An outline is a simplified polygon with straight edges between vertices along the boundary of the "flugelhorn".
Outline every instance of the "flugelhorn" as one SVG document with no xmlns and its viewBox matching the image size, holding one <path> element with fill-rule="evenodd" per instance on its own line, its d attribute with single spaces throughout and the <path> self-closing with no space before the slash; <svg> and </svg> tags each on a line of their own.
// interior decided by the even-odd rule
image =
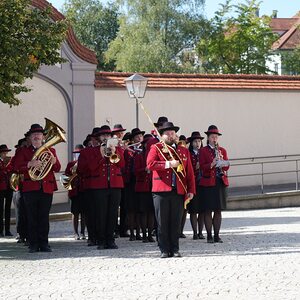
<svg viewBox="0 0 300 300">
<path fill-rule="evenodd" d="M 28 172 L 31 180 L 36 181 L 43 180 L 41 179 L 45 178 L 50 171 L 52 167 L 51 159 L 54 157 L 52 153 L 49 148 L 61 142 L 66 142 L 66 138 L 64 135 L 64 130 L 52 121 L 46 118 L 45 135 L 46 136 L 45 143 L 38 149 L 37 149 L 33 156 L 32 160 L 37 160 L 41 161 L 41 165 L 37 167 L 31 167 Z"/>
<path fill-rule="evenodd" d="M 101 145 L 99 150 L 103 152 L 101 154 L 105 157 L 109 158 L 109 161 L 114 164 L 119 162 L 120 160 L 120 155 L 116 153 L 112 153 L 111 148 L 112 146 L 116 147 L 119 143 L 119 139 L 113 138 L 109 138 L 111 139 L 105 140 Z"/>
</svg>

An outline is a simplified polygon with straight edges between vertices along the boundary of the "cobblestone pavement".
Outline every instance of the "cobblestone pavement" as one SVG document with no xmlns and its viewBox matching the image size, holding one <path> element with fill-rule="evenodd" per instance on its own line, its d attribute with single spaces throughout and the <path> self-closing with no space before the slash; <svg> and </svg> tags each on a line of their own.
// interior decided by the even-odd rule
<svg viewBox="0 0 300 300">
<path fill-rule="evenodd" d="M 273 299 L 300 299 L 300 208 L 287 208 L 266 210 L 223 212 L 222 236 L 225 244 L 208 244 L 202 240 L 192 241 L 191 230 L 188 219 L 186 226 L 187 239 L 180 239 L 183 258 L 160 259 L 158 250 L 155 244 L 144 244 L 139 241 L 129 242 L 127 238 L 117 239 L 119 250 L 99 250 L 86 246 L 86 241 L 76 241 L 72 239 L 70 221 L 51 223 L 50 243 L 53 249 L 52 253 L 28 254 L 26 248 L 17 244 L 14 238 L 0 240 L 0 299 L 149 299 Z"/>
</svg>

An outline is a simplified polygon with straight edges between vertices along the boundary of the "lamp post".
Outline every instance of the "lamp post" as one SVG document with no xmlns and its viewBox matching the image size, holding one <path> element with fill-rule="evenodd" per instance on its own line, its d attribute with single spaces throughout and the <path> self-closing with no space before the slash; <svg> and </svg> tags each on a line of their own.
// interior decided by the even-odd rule
<svg viewBox="0 0 300 300">
<path fill-rule="evenodd" d="M 134 98 L 136 101 L 136 127 L 139 127 L 139 100 L 140 98 L 144 98 L 147 86 L 148 80 L 148 79 L 136 73 L 124 80 L 125 82 L 127 91 L 130 98 Z"/>
</svg>

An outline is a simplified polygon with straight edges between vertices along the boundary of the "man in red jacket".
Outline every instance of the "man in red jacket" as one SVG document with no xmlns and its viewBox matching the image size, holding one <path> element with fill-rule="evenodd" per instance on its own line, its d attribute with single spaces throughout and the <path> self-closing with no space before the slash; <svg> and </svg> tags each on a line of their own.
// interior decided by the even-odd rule
<svg viewBox="0 0 300 300">
<path fill-rule="evenodd" d="M 3 230 L 3 213 L 5 210 L 5 236 L 12 236 L 12 233 L 10 231 L 10 221 L 11 207 L 13 192 L 10 187 L 9 181 L 12 169 L 11 160 L 6 154 L 12 150 L 8 149 L 7 145 L 3 144 L 4 145 L 0 145 L 0 237 L 4 237 Z"/>
<path fill-rule="evenodd" d="M 32 180 L 28 172 L 31 167 L 37 167 L 41 166 L 41 161 L 32 159 L 35 152 L 43 145 L 44 133 L 44 129 L 38 124 L 32 124 L 29 133 L 29 138 L 31 142 L 31 146 L 22 148 L 16 153 L 14 164 L 14 171 L 21 175 L 22 179 L 21 184 L 21 189 L 24 200 L 28 222 L 28 229 L 29 251 L 31 253 L 40 251 L 43 252 L 52 252 L 48 242 L 49 226 L 49 214 L 53 197 L 53 192 L 57 190 L 57 186 L 54 172 L 59 172 L 61 167 L 60 163 L 56 155 L 56 151 L 52 148 L 49 149 L 53 155 L 51 159 L 52 168 L 51 170 L 44 179 L 37 181 Z"/>
<path fill-rule="evenodd" d="M 147 168 L 153 172 L 152 181 L 152 188 L 155 211 L 158 227 L 158 241 L 161 252 L 161 258 L 172 257 L 181 257 L 179 250 L 179 240 L 181 223 L 184 207 L 184 200 L 188 199 L 192 199 L 195 192 L 195 183 L 194 174 L 188 149 L 184 147 L 176 145 L 176 133 L 179 129 L 179 127 L 174 126 L 172 122 L 165 122 L 159 129 L 162 138 L 162 142 L 152 145 L 147 158 Z M 181 166 L 181 169 L 177 168 Z"/>
<path fill-rule="evenodd" d="M 89 147 L 81 150 L 78 163 L 77 173 L 83 178 L 84 184 L 90 203 L 88 207 L 88 214 L 87 219 L 89 224 L 90 246 L 98 244 L 98 249 L 117 249 L 114 238 L 114 233 L 121 195 L 121 190 L 124 186 L 121 170 L 124 166 L 124 162 L 123 151 L 118 147 L 110 146 L 111 154 L 115 154 L 119 157 L 115 162 L 109 157 L 105 156 L 105 144 L 93 147 Z M 99 141 L 103 142 L 111 136 L 111 131 L 109 126 L 105 125 L 98 129 L 98 137 Z"/>
</svg>

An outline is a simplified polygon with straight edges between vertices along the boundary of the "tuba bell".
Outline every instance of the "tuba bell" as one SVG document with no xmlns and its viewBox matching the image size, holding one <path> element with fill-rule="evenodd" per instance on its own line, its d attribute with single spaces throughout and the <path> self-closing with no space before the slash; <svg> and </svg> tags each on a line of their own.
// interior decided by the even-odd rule
<svg viewBox="0 0 300 300">
<path fill-rule="evenodd" d="M 41 166 L 37 167 L 31 167 L 28 172 L 31 180 L 36 181 L 43 180 L 41 179 L 45 178 L 50 171 L 52 167 L 51 158 L 52 160 L 53 155 L 49 148 L 61 142 L 66 142 L 66 138 L 64 134 L 66 132 L 62 128 L 49 119 L 45 118 L 46 122 L 45 131 L 45 143 L 38 149 L 36 151 L 33 156 L 32 160 L 37 160 L 41 161 Z"/>
</svg>

